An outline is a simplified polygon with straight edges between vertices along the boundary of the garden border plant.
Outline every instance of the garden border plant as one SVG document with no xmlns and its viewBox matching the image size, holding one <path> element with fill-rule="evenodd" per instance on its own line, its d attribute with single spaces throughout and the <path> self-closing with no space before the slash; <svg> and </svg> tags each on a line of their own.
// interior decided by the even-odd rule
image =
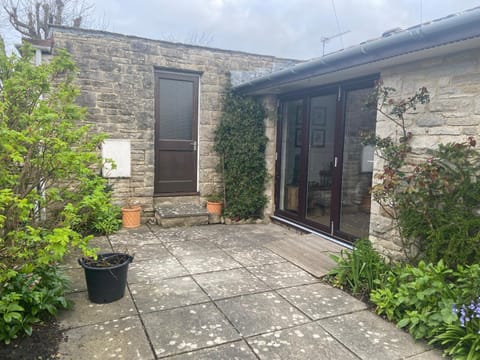
<svg viewBox="0 0 480 360">
<path fill-rule="evenodd" d="M 433 263 L 443 260 L 445 264 L 453 268 L 460 264 L 472 264 L 480 260 L 480 218 L 478 211 L 480 200 L 480 182 L 478 178 L 480 171 L 480 152 L 475 148 L 476 142 L 471 136 L 464 142 L 439 144 L 437 149 L 429 149 L 422 160 L 412 149 L 411 145 L 414 135 L 407 129 L 406 114 L 411 110 L 415 110 L 419 104 L 427 104 L 431 100 L 428 91 L 425 87 L 420 88 L 411 98 L 394 100 L 395 89 L 383 86 L 380 81 L 366 107 L 374 108 L 396 126 L 396 137 L 380 137 L 373 134 L 366 137 L 365 142 L 376 146 L 378 156 L 384 160 L 384 168 L 377 177 L 379 181 L 372 187 L 372 196 L 381 207 L 384 213 L 389 215 L 397 225 L 405 257 L 413 264 L 422 260 Z"/>
<path fill-rule="evenodd" d="M 59 308 L 65 308 L 69 305 L 64 293 L 68 286 L 57 266 L 72 248 L 79 248 L 87 255 L 95 256 L 94 250 L 88 250 L 88 242 L 93 234 L 114 232 L 119 226 L 119 208 L 111 205 L 111 192 L 105 180 L 97 174 L 101 166 L 101 158 L 98 150 L 105 136 L 101 134 L 92 135 L 87 126 L 80 126 L 87 116 L 86 110 L 74 103 L 78 92 L 75 83 L 76 66 L 66 51 L 58 50 L 50 62 L 35 66 L 33 60 L 34 50 L 26 44 L 21 49 L 21 56 L 0 54 L 0 169 L 0 340 L 7 343 L 19 334 L 31 334 L 33 325 L 48 316 L 55 315 Z"/>
</svg>

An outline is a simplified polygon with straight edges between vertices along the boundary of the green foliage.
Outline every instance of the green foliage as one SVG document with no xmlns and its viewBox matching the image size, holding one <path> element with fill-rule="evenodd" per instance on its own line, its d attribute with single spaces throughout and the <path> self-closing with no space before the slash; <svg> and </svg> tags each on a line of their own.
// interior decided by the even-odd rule
<svg viewBox="0 0 480 360">
<path fill-rule="evenodd" d="M 378 314 L 383 314 L 390 320 L 396 322 L 399 327 L 405 328 L 417 339 L 423 338 L 428 339 L 435 338 L 452 327 L 457 320 L 457 315 L 451 311 L 454 304 L 462 303 L 477 296 L 479 283 L 480 265 L 459 266 L 455 271 L 448 267 L 441 260 L 436 264 L 426 264 L 421 260 L 417 267 L 408 264 L 393 268 L 379 287 L 371 292 L 370 300 L 377 306 L 376 310 Z"/>
<path fill-rule="evenodd" d="M 58 272 L 57 268 L 44 265 L 36 267 L 30 272 L 12 272 L 8 278 L 4 279 L 0 293 L 0 340 L 8 344 L 11 339 L 16 338 L 18 333 L 25 333 L 29 335 L 32 333 L 32 325 L 39 322 L 47 317 L 56 315 L 58 309 L 63 308 L 67 309 L 70 305 L 64 294 L 68 287 L 68 281 L 62 274 Z"/>
<path fill-rule="evenodd" d="M 267 142 L 264 125 L 265 113 L 263 106 L 254 99 L 238 95 L 228 90 L 224 100 L 223 113 L 220 123 L 215 132 L 215 142 L 214 149 L 221 156 L 225 191 L 225 215 L 237 219 L 243 219 L 251 217 L 260 217 L 267 200 L 264 192 L 267 175 L 265 160 L 265 150 Z"/>
<path fill-rule="evenodd" d="M 480 201 L 480 183 L 477 178 L 480 171 L 480 153 L 475 149 L 476 141 L 470 137 L 466 143 L 456 143 L 440 144 L 436 150 L 432 151 L 429 158 L 423 161 L 413 160 L 410 144 L 413 136 L 406 128 L 405 117 L 407 111 L 416 109 L 417 105 L 429 103 L 429 95 L 426 88 L 421 88 L 411 98 L 394 101 L 392 97 L 395 90 L 379 84 L 368 106 L 377 107 L 378 111 L 399 127 L 401 135 L 396 140 L 390 137 L 382 138 L 372 135 L 366 137 L 365 142 L 375 144 L 379 155 L 385 160 L 384 170 L 378 177 L 380 182 L 372 188 L 373 197 L 380 205 L 397 223 L 406 257 L 414 264 L 421 260 L 434 263 L 442 259 L 446 265 L 454 268 L 460 264 L 472 264 L 480 261 L 480 218 L 478 208 Z"/>
<path fill-rule="evenodd" d="M 76 231 L 84 235 L 92 234 L 103 235 L 113 233 L 119 229 L 121 224 L 121 211 L 120 207 L 111 204 L 111 196 L 112 190 L 105 185 L 104 179 L 96 175 L 91 178 L 84 181 L 80 186 L 79 193 L 83 195 L 78 199 L 78 204 L 76 207 L 69 203 L 65 208 L 65 216 L 70 219 L 72 228 Z"/>
<path fill-rule="evenodd" d="M 329 272 L 329 276 L 334 278 L 332 283 L 336 286 L 350 290 L 353 294 L 365 296 L 367 299 L 371 290 L 376 289 L 379 283 L 379 279 L 382 279 L 384 275 L 389 269 L 389 265 L 386 264 L 384 260 L 373 248 L 370 241 L 365 239 L 361 239 L 356 242 L 353 251 L 342 251 L 341 256 L 331 255 L 332 259 L 338 264 Z"/>
<path fill-rule="evenodd" d="M 433 343 L 438 343 L 445 347 L 444 353 L 450 356 L 455 360 L 480 360 L 480 336 L 477 331 L 472 331 L 457 324 L 450 324 L 440 334 L 435 337 Z"/>
<path fill-rule="evenodd" d="M 447 325 L 430 343 L 438 343 L 445 347 L 445 353 L 453 357 L 453 359 L 472 360 L 476 360 L 480 359 L 480 297 L 475 301 L 469 301 L 471 302 L 457 307 L 456 303 L 452 309 L 453 315 L 459 315 L 458 321 Z"/>
<path fill-rule="evenodd" d="M 419 252 L 417 257 L 422 258 L 429 262 L 434 262 L 443 259 L 447 265 L 453 268 L 460 264 L 472 264 L 480 261 L 480 217 L 477 212 L 480 202 L 480 182 L 476 180 L 480 170 L 480 155 L 474 147 L 475 143 L 472 138 L 466 143 L 451 143 L 439 146 L 438 150 L 434 151 L 431 158 L 415 167 L 412 174 L 405 179 L 405 189 L 397 195 L 397 204 L 399 211 L 398 220 L 404 236 L 415 240 L 415 245 Z"/>
<path fill-rule="evenodd" d="M 63 297 L 64 283 L 55 270 L 57 265 L 72 247 L 80 248 L 88 255 L 92 255 L 87 246 L 91 233 L 108 232 L 117 229 L 117 209 L 110 205 L 110 193 L 105 191 L 106 181 L 95 174 L 101 163 L 98 148 L 105 136 L 89 134 L 88 127 L 79 125 L 87 113 L 74 102 L 78 92 L 74 84 L 76 66 L 65 51 L 58 51 L 56 56 L 48 63 L 36 67 L 33 63 L 33 50 L 27 46 L 21 49 L 22 57 L 0 55 L 0 184 L 0 305 L 3 317 L 2 338 L 6 343 L 18 333 L 31 331 L 31 325 L 39 320 L 42 312 L 54 314 L 57 308 L 67 306 Z"/>
<path fill-rule="evenodd" d="M 206 196 L 207 201 L 212 202 L 223 202 L 223 196 L 219 193 L 213 193 L 213 194 Z"/>
<path fill-rule="evenodd" d="M 389 320 L 395 321 L 400 328 L 407 328 L 415 339 L 434 337 L 441 324 L 454 322 L 455 318 L 451 312 L 455 297 L 453 290 L 454 285 L 448 281 L 453 274 L 453 270 L 447 268 L 441 260 L 437 265 L 420 262 L 417 267 L 408 264 L 394 269 L 390 272 L 382 286 L 371 293 L 371 301 L 377 305 L 377 314 L 385 314 Z"/>
</svg>

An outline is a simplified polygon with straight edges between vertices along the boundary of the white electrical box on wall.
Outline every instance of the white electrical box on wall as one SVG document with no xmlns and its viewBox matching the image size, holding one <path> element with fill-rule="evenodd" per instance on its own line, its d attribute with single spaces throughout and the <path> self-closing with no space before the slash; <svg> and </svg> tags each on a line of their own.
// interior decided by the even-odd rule
<svg viewBox="0 0 480 360">
<path fill-rule="evenodd" d="M 103 142 L 102 149 L 102 158 L 104 161 L 104 165 L 102 171 L 103 176 L 107 178 L 127 177 L 131 177 L 131 147 L 129 139 L 108 139 Z M 115 167 L 113 167 L 111 163 L 105 160 L 113 160 Z"/>
</svg>

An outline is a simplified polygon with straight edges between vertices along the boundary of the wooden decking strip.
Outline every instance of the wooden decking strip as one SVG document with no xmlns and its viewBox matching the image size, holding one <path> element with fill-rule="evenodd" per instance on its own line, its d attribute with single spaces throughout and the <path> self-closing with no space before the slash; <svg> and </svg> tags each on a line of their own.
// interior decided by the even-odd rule
<svg viewBox="0 0 480 360">
<path fill-rule="evenodd" d="M 333 267 L 336 263 L 330 258 L 330 254 L 335 253 L 337 254 L 344 248 L 316 235 L 303 235 L 272 242 L 266 245 L 267 248 L 315 276 L 320 278 L 326 275 Z"/>
</svg>

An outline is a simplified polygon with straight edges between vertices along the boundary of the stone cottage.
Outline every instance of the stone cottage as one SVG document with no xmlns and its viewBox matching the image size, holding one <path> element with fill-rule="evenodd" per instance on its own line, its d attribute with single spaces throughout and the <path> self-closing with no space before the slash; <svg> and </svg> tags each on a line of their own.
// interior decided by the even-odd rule
<svg viewBox="0 0 480 360">
<path fill-rule="evenodd" d="M 363 104 L 375 81 L 381 78 L 385 85 L 396 88 L 400 97 L 410 97 L 419 87 L 426 86 L 431 94 L 431 103 L 418 109 L 410 128 L 415 135 L 413 145 L 416 151 L 434 147 L 441 142 L 461 140 L 480 131 L 480 7 L 404 30 L 397 29 L 385 33 L 379 38 L 306 62 L 140 38 L 96 31 L 55 27 L 52 34 L 55 48 L 67 48 L 79 66 L 80 103 L 88 108 L 91 122 L 95 128 L 108 133 L 113 141 L 108 145 L 112 154 L 122 153 L 120 173 L 111 179 L 118 201 L 132 197 L 143 204 L 146 216 L 151 216 L 157 201 L 175 198 L 194 203 L 216 188 L 220 180 L 216 170 L 217 159 L 212 152 L 212 136 L 221 114 L 221 99 L 230 73 L 235 82 L 234 90 L 240 93 L 260 97 L 268 109 L 269 118 L 265 120 L 269 142 L 266 154 L 271 181 L 266 186 L 270 201 L 264 213 L 267 217 L 347 243 L 367 235 L 392 256 L 399 251 L 391 221 L 381 215 L 380 208 L 370 201 L 369 189 L 380 164 L 371 147 L 362 145 L 361 133 L 374 130 L 380 136 L 390 135 L 392 126 L 374 112 L 363 110 Z"/>
</svg>

